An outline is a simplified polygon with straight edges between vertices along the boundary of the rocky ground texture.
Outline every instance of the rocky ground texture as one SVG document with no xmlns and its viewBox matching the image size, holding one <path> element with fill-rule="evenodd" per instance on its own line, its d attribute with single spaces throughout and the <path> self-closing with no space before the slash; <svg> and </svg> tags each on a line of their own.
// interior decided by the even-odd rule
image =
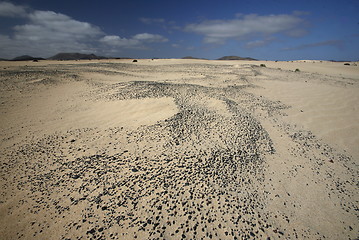
<svg viewBox="0 0 359 240">
<path fill-rule="evenodd" d="M 249 92 L 256 87 L 256 78 L 270 78 L 267 72 L 274 72 L 286 80 L 298 77 L 298 73 L 276 69 L 268 69 L 254 65 L 240 65 L 191 64 L 141 65 L 141 59 L 138 63 L 94 63 L 12 67 L 1 70 L 0 83 L 2 93 L 1 114 L 6 116 L 16 109 L 25 109 L 35 95 L 44 96 L 53 88 L 68 86 L 74 89 L 72 95 L 60 92 L 58 98 L 58 112 L 46 120 L 8 120 L 1 129 L 0 208 L 0 233 L 3 239 L 70 239 L 354 239 L 358 236 L 358 166 L 351 156 L 326 144 L 310 132 L 287 123 L 283 117 L 290 106 Z M 156 123 L 131 126 L 124 123 L 113 126 L 92 126 L 63 127 L 61 113 L 81 114 L 81 104 L 149 99 L 171 98 L 177 108 L 177 113 Z M 313 76 L 318 81 L 337 85 L 339 80 Z M 51 119 L 58 124 L 53 131 L 43 131 Z M 346 86 L 350 80 L 345 79 L 339 83 Z"/>
</svg>

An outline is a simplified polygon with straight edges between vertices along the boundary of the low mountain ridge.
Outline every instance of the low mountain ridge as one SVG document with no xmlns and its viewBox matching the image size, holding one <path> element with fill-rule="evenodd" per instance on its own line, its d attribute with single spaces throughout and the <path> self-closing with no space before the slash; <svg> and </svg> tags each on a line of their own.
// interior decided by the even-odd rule
<svg viewBox="0 0 359 240">
<path fill-rule="evenodd" d="M 205 60 L 209 60 L 204 58 L 200 58 L 189 56 L 184 56 L 186 57 L 182 57 L 182 59 L 196 59 Z"/>
<path fill-rule="evenodd" d="M 91 54 L 73 53 L 59 53 L 47 59 L 52 60 L 83 60 L 100 59 L 107 59 L 106 57 L 98 56 L 94 55 L 96 54 Z"/>
<path fill-rule="evenodd" d="M 16 57 L 10 60 L 13 61 L 24 61 L 39 60 L 46 60 L 43 58 L 38 57 L 34 57 L 27 55 L 24 55 Z"/>
<path fill-rule="evenodd" d="M 247 57 L 231 56 L 223 56 L 223 57 L 216 59 L 219 60 L 244 60 L 251 61 L 255 61 L 258 60 L 253 58 Z"/>
</svg>

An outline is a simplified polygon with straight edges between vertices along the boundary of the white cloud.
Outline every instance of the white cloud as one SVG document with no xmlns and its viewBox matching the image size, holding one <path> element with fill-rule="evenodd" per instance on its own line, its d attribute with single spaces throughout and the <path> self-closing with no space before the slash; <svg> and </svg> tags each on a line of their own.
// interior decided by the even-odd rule
<svg viewBox="0 0 359 240">
<path fill-rule="evenodd" d="M 142 34 L 137 34 L 132 38 L 140 41 L 153 42 L 166 42 L 169 40 L 158 34 L 140 33 Z"/>
<path fill-rule="evenodd" d="M 62 14 L 49 11 L 36 11 L 28 15 L 30 21 L 28 24 L 15 26 L 15 38 L 19 40 L 44 41 L 45 40 L 59 42 L 65 42 L 82 40 L 83 39 L 94 38 L 104 33 L 97 27 L 90 24 L 86 22 L 81 22 L 73 19 L 67 16 Z"/>
<path fill-rule="evenodd" d="M 99 40 L 101 42 L 114 47 L 124 47 L 128 48 L 138 46 L 140 43 L 140 41 L 133 39 L 122 38 L 118 36 L 112 35 L 107 35 L 109 36 L 105 36 Z"/>
<path fill-rule="evenodd" d="M 6 35 L 0 35 L 0 57 L 11 58 L 20 55 L 26 54 L 38 57 L 48 57 L 59 52 L 88 52 L 104 54 L 125 48 L 133 48 L 144 49 L 148 43 L 161 42 L 165 42 L 169 40 L 158 34 L 143 33 L 137 34 L 130 38 L 125 38 L 113 35 L 107 35 L 98 27 L 87 22 L 78 21 L 66 15 L 49 11 L 39 11 L 28 9 L 27 13 L 24 7 L 5 2 L 0 2 L 0 16 L 5 16 L 20 17 L 17 13 L 27 20 L 26 24 L 14 26 L 12 34 Z"/>
<path fill-rule="evenodd" d="M 96 52 L 96 49 L 92 47 L 88 44 L 82 43 L 78 41 L 74 42 L 59 42 L 37 41 L 30 41 L 13 39 L 8 36 L 4 35 L 0 35 L 0 56 L 6 58 L 11 58 L 22 55 L 30 55 L 36 57 L 48 57 L 55 54 L 59 52 L 82 52 L 86 53 L 91 52 Z"/>
<path fill-rule="evenodd" d="M 22 6 L 17 6 L 9 2 L 0 2 L 0 16 L 5 17 L 22 17 L 26 16 L 26 7 Z"/>
<path fill-rule="evenodd" d="M 131 38 L 121 38 L 120 36 L 112 35 L 107 35 L 100 39 L 100 43 L 101 42 L 113 47 L 134 48 L 144 48 L 143 44 L 147 43 L 156 42 L 165 42 L 169 40 L 167 39 L 162 36 L 157 34 L 141 33 L 142 34 L 137 34 L 135 35 Z"/>
<path fill-rule="evenodd" d="M 254 14 L 244 15 L 237 14 L 237 18 L 230 20 L 209 20 L 198 23 L 190 24 L 185 27 L 185 31 L 189 32 L 193 32 L 204 36 L 204 42 L 220 44 L 224 43 L 228 39 L 243 39 L 257 35 L 269 36 L 274 34 L 281 33 L 289 35 L 295 31 L 295 32 L 299 33 L 299 29 L 303 35 L 305 32 L 301 26 L 305 20 L 296 15 L 289 15 L 285 14 L 277 15 L 270 15 L 262 16 Z"/>
<path fill-rule="evenodd" d="M 0 40 L 0 56 L 10 58 L 20 55 L 26 54 L 34 56 L 40 56 L 47 57 L 60 52 L 72 51 L 81 52 L 96 52 L 97 50 L 94 43 L 100 37 L 105 34 L 97 27 L 85 22 L 81 22 L 73 19 L 68 16 L 62 14 L 49 11 L 33 11 L 32 13 L 28 13 L 26 18 L 28 19 L 27 24 L 22 25 L 18 25 L 13 28 L 14 31 L 11 37 L 3 35 Z"/>
</svg>

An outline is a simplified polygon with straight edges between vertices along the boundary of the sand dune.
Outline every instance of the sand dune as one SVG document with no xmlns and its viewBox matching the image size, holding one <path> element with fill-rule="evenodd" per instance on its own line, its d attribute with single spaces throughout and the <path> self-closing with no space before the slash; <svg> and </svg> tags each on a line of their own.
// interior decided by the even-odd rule
<svg viewBox="0 0 359 240">
<path fill-rule="evenodd" d="M 2 239 L 257 239 L 355 239 L 359 236 L 358 219 L 358 171 L 359 119 L 357 103 L 359 99 L 359 67 L 321 61 L 270 62 L 266 61 L 214 61 L 195 59 L 139 59 L 136 64 L 129 59 L 117 60 L 14 62 L 1 62 L 0 87 L 0 164 L 0 235 Z"/>
<path fill-rule="evenodd" d="M 359 99 L 358 89 L 339 86 L 333 86 L 315 83 L 301 82 L 295 82 L 291 81 L 287 82 L 272 80 L 255 83 L 264 88 L 251 91 L 267 96 L 271 99 L 280 101 L 292 108 L 285 111 L 288 115 L 285 119 L 289 122 L 303 127 L 305 129 L 312 131 L 315 135 L 331 145 L 347 151 L 351 155 L 357 159 L 359 159 L 359 134 L 352 133 L 359 133 L 359 110 L 357 106 Z"/>
</svg>

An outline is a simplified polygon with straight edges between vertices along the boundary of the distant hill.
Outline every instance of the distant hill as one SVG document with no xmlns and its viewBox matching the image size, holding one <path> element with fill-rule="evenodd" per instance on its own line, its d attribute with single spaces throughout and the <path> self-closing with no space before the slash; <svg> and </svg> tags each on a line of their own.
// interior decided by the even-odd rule
<svg viewBox="0 0 359 240">
<path fill-rule="evenodd" d="M 242 58 L 244 57 L 234 56 L 225 56 L 218 59 L 219 60 L 243 60 L 252 61 L 256 61 L 257 59 L 252 58 L 248 57 Z"/>
<path fill-rule="evenodd" d="M 27 55 L 21 55 L 23 56 L 19 56 L 12 59 L 11 61 L 24 61 L 39 60 L 44 60 L 44 58 L 34 57 Z"/>
<path fill-rule="evenodd" d="M 182 59 L 197 59 L 206 60 L 208 59 L 202 58 L 198 58 L 190 56 L 184 56 L 186 57 L 182 57 Z"/>
<path fill-rule="evenodd" d="M 98 56 L 94 55 L 96 54 L 91 54 L 73 53 L 59 53 L 47 59 L 52 60 L 82 60 L 99 59 L 107 59 L 106 57 Z"/>
</svg>

